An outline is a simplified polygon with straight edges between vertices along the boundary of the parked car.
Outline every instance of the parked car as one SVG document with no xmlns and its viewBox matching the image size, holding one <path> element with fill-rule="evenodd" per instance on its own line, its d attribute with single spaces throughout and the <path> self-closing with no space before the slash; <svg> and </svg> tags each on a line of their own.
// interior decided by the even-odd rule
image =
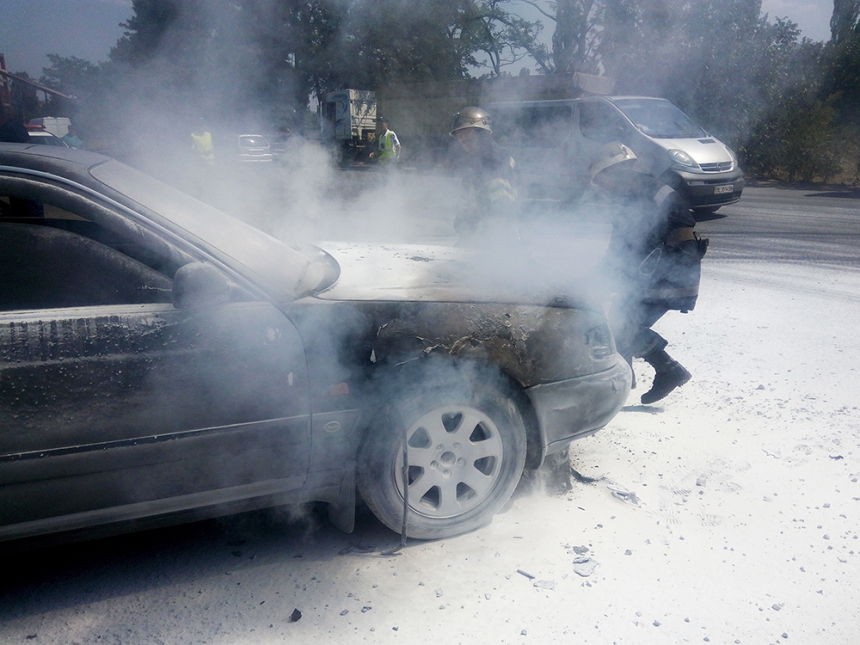
<svg viewBox="0 0 860 645">
<path fill-rule="evenodd" d="M 707 213 L 740 200 L 744 185 L 744 175 L 733 150 L 706 131 L 671 102 L 662 98 L 627 96 L 593 96 L 580 99 L 497 103 L 488 105 L 501 146 L 508 148 L 521 167 L 526 185 L 538 190 L 557 189 L 579 195 L 590 183 L 589 167 L 593 156 L 608 142 L 619 141 L 629 146 L 638 156 L 637 170 L 660 178 L 684 196 L 694 211 Z"/>
<path fill-rule="evenodd" d="M 61 139 L 67 134 L 71 125 L 71 120 L 67 117 L 55 117 L 48 116 L 30 119 L 27 125 L 28 129 L 32 128 L 49 132 L 57 137 Z"/>
<path fill-rule="evenodd" d="M 35 126 L 27 124 L 27 128 L 30 139 L 33 144 L 46 145 L 60 147 L 69 147 L 62 139 L 49 132 L 42 126 Z"/>
<path fill-rule="evenodd" d="M 238 136 L 239 161 L 243 163 L 269 163 L 273 161 L 273 154 L 269 142 L 266 137 L 260 134 L 243 134 Z"/>
<path fill-rule="evenodd" d="M 468 253 L 464 249 L 409 245 L 377 247 L 339 242 L 327 250 L 286 244 L 119 162 L 92 152 L 23 144 L 0 145 L 0 542 L 59 533 L 65 539 L 96 527 L 112 531 L 195 519 L 293 502 L 326 501 L 335 526 L 352 530 L 356 490 L 384 524 L 399 532 L 407 506 L 407 535 L 418 538 L 449 537 L 486 524 L 512 494 L 524 468 L 538 468 L 547 456 L 602 427 L 617 413 L 629 392 L 631 376 L 600 311 L 574 303 L 489 293 L 452 278 Z"/>
</svg>

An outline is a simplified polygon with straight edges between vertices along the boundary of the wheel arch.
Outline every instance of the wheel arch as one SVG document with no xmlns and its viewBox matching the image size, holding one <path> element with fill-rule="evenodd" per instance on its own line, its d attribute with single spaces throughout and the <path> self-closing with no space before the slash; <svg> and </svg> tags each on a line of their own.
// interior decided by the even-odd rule
<svg viewBox="0 0 860 645">
<path fill-rule="evenodd" d="M 375 413 L 369 416 L 362 430 L 361 442 L 379 421 L 380 415 L 385 414 L 385 407 L 396 392 L 400 392 L 403 388 L 414 387 L 421 377 L 433 372 L 428 384 L 441 383 L 441 375 L 452 371 L 466 377 L 483 375 L 489 377 L 492 383 L 511 399 L 523 421 L 525 427 L 527 447 L 525 468 L 536 469 L 543 463 L 545 448 L 536 411 L 532 402 L 526 394 L 522 383 L 502 365 L 493 362 L 470 357 L 457 357 L 434 352 L 391 357 L 386 366 L 381 366 L 374 378 L 375 399 L 381 404 Z"/>
</svg>

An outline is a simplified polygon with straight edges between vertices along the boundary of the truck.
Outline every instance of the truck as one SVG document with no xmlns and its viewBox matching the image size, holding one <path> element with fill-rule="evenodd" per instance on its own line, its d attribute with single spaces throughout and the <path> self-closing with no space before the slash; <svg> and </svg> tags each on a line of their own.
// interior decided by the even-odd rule
<svg viewBox="0 0 860 645">
<path fill-rule="evenodd" d="M 350 89 L 327 92 L 325 101 L 320 107 L 320 125 L 322 140 L 334 145 L 343 163 L 349 163 L 365 159 L 375 144 L 376 136 L 376 120 L 377 108 L 375 91 Z"/>
</svg>

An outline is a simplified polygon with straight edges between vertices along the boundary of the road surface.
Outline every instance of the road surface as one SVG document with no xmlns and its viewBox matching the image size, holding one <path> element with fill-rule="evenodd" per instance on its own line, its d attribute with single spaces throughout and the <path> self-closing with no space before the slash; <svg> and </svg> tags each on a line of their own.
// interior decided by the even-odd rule
<svg viewBox="0 0 860 645">
<path fill-rule="evenodd" d="M 571 447 L 570 464 L 591 483 L 539 474 L 524 481 L 507 509 L 482 530 L 451 540 L 409 543 L 400 556 L 383 554 L 400 540 L 365 512 L 352 535 L 340 534 L 312 509 L 281 509 L 6 557 L 0 584 L 0 642 L 7 644 L 193 644 L 232 645 L 282 643 L 634 643 L 805 643 L 847 645 L 858 642 L 860 543 L 856 518 L 860 512 L 860 403 L 857 392 L 860 349 L 855 323 L 860 317 L 860 202 L 855 195 L 752 186 L 741 201 L 698 227 L 713 241 L 704 266 L 700 303 L 690 315 L 670 314 L 657 324 L 694 376 L 692 381 L 655 407 L 638 405 L 639 388 L 609 427 Z M 396 241 L 449 241 L 457 191 L 438 177 L 417 197 L 385 187 L 352 201 L 311 202 L 264 223 L 274 231 L 358 235 Z M 531 231 L 545 253 L 576 254 L 575 240 L 599 240 L 606 228 L 590 214 L 573 216 L 545 204 Z M 646 382 L 650 374 L 637 362 L 637 379 Z"/>
</svg>

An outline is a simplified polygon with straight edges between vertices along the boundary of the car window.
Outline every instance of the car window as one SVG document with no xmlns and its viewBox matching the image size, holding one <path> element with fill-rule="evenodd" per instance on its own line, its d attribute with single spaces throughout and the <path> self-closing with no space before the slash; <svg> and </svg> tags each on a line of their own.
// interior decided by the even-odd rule
<svg viewBox="0 0 860 645">
<path fill-rule="evenodd" d="M 594 101 L 596 102 L 581 102 L 579 113 L 579 125 L 582 135 L 587 138 L 606 143 L 616 140 L 623 139 L 628 126 L 623 116 L 611 106 L 606 103 Z"/>
<path fill-rule="evenodd" d="M 513 110 L 497 110 L 493 117 L 493 131 L 498 133 L 497 142 L 504 147 L 549 148 L 557 147 L 566 139 L 572 114 L 572 107 L 568 105 L 552 105 L 548 106 L 531 106 Z"/>
<path fill-rule="evenodd" d="M 241 135 L 239 138 L 239 143 L 240 147 L 244 147 L 265 148 L 269 145 L 266 139 L 261 136 L 253 135 Z"/>
<path fill-rule="evenodd" d="M 30 133 L 30 143 L 55 146 L 62 147 L 66 147 L 62 140 L 56 137 L 52 136 L 35 136 Z"/>
<path fill-rule="evenodd" d="M 176 269 L 172 263 L 142 246 L 139 242 L 103 228 L 80 214 L 57 205 L 0 193 L 0 311 L 26 310 L 124 304 L 172 303 L 172 272 Z"/>
<path fill-rule="evenodd" d="M 699 138 L 706 137 L 707 133 L 683 112 L 669 101 L 656 99 L 621 99 L 615 101 L 618 108 L 624 112 L 634 125 L 644 133 L 656 138 Z"/>
</svg>

